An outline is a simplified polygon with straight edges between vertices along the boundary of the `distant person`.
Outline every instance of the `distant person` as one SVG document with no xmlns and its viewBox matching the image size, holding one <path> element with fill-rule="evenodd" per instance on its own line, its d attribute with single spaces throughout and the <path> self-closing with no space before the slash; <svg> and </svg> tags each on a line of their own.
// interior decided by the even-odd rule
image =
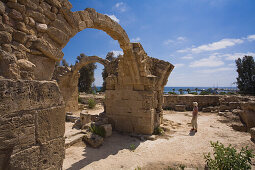
<svg viewBox="0 0 255 170">
<path fill-rule="evenodd" d="M 198 103 L 197 102 L 193 102 L 193 107 L 192 118 L 191 122 L 192 126 L 191 132 L 192 131 L 196 130 L 194 131 L 197 132 L 197 124 L 198 110 Z"/>
</svg>

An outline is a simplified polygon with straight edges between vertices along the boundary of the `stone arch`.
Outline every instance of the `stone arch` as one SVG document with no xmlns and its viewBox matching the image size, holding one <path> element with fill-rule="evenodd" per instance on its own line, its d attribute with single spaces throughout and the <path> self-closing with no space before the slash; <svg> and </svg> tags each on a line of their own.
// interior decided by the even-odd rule
<svg viewBox="0 0 255 170">
<path fill-rule="evenodd" d="M 72 71 L 74 75 L 77 74 L 80 69 L 88 64 L 92 63 L 96 63 L 96 62 L 101 64 L 104 65 L 105 68 L 109 63 L 109 61 L 105 59 L 103 59 L 97 56 L 86 56 L 88 57 L 83 57 L 80 62 L 76 63 L 72 69 Z"/>
<path fill-rule="evenodd" d="M 78 81 L 80 76 L 79 71 L 81 68 L 91 63 L 97 63 L 95 62 L 102 64 L 106 68 L 107 68 L 110 62 L 97 56 L 85 56 L 87 57 L 83 57 L 80 61 L 70 68 L 71 67 L 67 67 L 61 66 L 57 67 L 54 72 L 54 79 L 57 80 L 61 93 L 65 102 L 65 110 L 66 112 L 77 111 L 78 109 L 78 94 L 79 96 L 78 89 Z"/>
</svg>

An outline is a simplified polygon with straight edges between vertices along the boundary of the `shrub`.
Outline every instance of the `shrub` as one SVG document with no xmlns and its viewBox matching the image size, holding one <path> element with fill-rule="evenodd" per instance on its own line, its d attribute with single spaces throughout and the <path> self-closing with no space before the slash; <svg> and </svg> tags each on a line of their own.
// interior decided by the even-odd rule
<svg viewBox="0 0 255 170">
<path fill-rule="evenodd" d="M 202 91 L 201 90 L 200 95 L 209 95 L 211 93 L 208 91 Z"/>
<path fill-rule="evenodd" d="M 136 148 L 134 144 L 131 144 L 129 148 L 131 150 L 129 151 L 134 151 Z"/>
<path fill-rule="evenodd" d="M 96 103 L 94 99 L 89 99 L 88 102 L 88 108 L 92 109 L 95 108 Z"/>
<path fill-rule="evenodd" d="M 154 130 L 154 134 L 157 135 L 161 135 L 165 132 L 164 131 L 162 127 L 156 127 Z"/>
<path fill-rule="evenodd" d="M 220 92 L 219 95 L 226 95 L 226 92 Z"/>
<path fill-rule="evenodd" d="M 198 95 L 198 93 L 196 92 L 191 92 L 188 94 Z"/>
<path fill-rule="evenodd" d="M 231 170 L 229 169 L 236 170 L 242 170 L 251 169 L 251 158 L 255 157 L 251 150 L 248 150 L 248 147 L 242 148 L 240 152 L 238 153 L 235 148 L 230 145 L 227 147 L 223 147 L 225 146 L 221 143 L 220 143 L 217 141 L 216 143 L 212 142 L 210 142 L 213 149 L 214 151 L 213 156 L 212 158 L 210 153 L 209 153 L 206 155 L 204 155 L 208 168 L 214 170 L 218 169 L 223 170 Z"/>
<path fill-rule="evenodd" d="M 90 127 L 90 131 L 93 133 L 98 135 L 102 137 L 106 137 L 105 136 L 106 133 L 104 128 L 100 126 L 92 125 Z"/>
<path fill-rule="evenodd" d="M 176 93 L 174 92 L 170 92 L 169 90 L 168 94 L 176 95 Z"/>
</svg>

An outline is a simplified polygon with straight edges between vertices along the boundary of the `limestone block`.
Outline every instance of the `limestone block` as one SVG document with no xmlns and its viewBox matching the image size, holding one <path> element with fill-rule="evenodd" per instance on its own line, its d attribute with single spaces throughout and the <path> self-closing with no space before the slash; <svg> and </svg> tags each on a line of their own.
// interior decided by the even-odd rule
<svg viewBox="0 0 255 170">
<path fill-rule="evenodd" d="M 23 31 L 21 32 L 29 33 L 29 31 L 26 26 L 24 22 L 18 22 L 16 25 L 18 30 Z"/>
<path fill-rule="evenodd" d="M 80 22 L 76 20 L 73 13 L 69 10 L 66 8 L 62 8 L 60 9 L 64 16 L 64 17 L 68 23 L 72 28 L 76 28 L 78 26 L 78 22 Z"/>
<path fill-rule="evenodd" d="M 97 148 L 103 144 L 103 137 L 100 136 L 92 133 L 91 132 L 87 132 L 89 133 L 85 134 L 82 140 L 86 143 L 90 145 L 91 147 L 96 148 Z"/>
<path fill-rule="evenodd" d="M 242 120 L 243 120 L 246 125 L 248 129 L 251 128 L 255 127 L 255 102 L 245 102 L 247 103 L 242 103 L 241 107 L 243 110 L 244 111 L 240 113 L 240 116 Z"/>
<path fill-rule="evenodd" d="M 23 44 L 26 42 L 27 38 L 27 37 L 26 33 L 19 31 L 15 31 L 13 34 L 13 39 L 17 41 L 18 42 L 22 43 Z"/>
<path fill-rule="evenodd" d="M 22 110 L 27 110 L 47 108 L 55 106 L 63 105 L 63 100 L 56 82 L 52 81 L 27 81 L 21 80 L 17 81 L 5 79 L 1 79 L 3 80 L 0 80 L 0 100 L 1 98 L 0 107 L 0 114 L 3 113 L 10 112 L 8 113 L 16 112 Z M 64 116 L 64 111 L 63 114 Z"/>
<path fill-rule="evenodd" d="M 46 32 L 48 27 L 47 26 L 46 24 L 37 23 L 36 26 L 37 30 L 40 32 Z"/>
<path fill-rule="evenodd" d="M 62 45 L 67 43 L 69 39 L 69 36 L 62 31 L 56 28 L 52 27 L 50 27 L 48 31 L 49 36 L 54 40 L 60 44 Z"/>
<path fill-rule="evenodd" d="M 24 59 L 21 59 L 17 61 L 18 66 L 23 70 L 29 71 L 33 71 L 35 67 L 35 65 L 29 61 Z"/>
<path fill-rule="evenodd" d="M 13 18 L 14 20 L 21 21 L 23 20 L 23 18 L 22 14 L 14 9 L 13 8 L 9 14 L 9 17 Z"/>
<path fill-rule="evenodd" d="M 34 44 L 35 48 L 42 52 L 45 55 L 51 59 L 56 60 L 54 61 L 59 61 L 63 58 L 64 54 L 63 53 L 59 48 L 55 47 L 45 40 L 43 39 L 38 39 L 38 40 L 34 42 Z"/>
<path fill-rule="evenodd" d="M 10 156 L 10 161 L 8 169 L 12 170 L 21 169 L 26 169 L 37 170 L 38 166 L 38 162 L 40 153 L 40 150 L 38 146 L 34 146 L 32 147 L 14 154 Z"/>
<path fill-rule="evenodd" d="M 42 13 L 31 10 L 27 10 L 27 16 L 31 17 L 36 21 L 40 23 L 45 23 L 45 17 Z"/>
<path fill-rule="evenodd" d="M 112 135 L 112 125 L 110 124 L 105 124 L 100 126 L 103 127 L 106 133 L 105 132 L 105 137 L 108 137 Z"/>
<path fill-rule="evenodd" d="M 54 139 L 46 142 L 42 144 L 40 148 L 41 152 L 38 163 L 39 164 L 38 168 L 42 170 L 45 169 L 61 169 L 62 167 L 64 157 L 65 153 L 64 145 L 65 141 L 63 137 L 59 137 L 61 138 Z"/>
<path fill-rule="evenodd" d="M 9 44 L 2 44 L 2 49 L 7 52 L 11 53 L 12 51 L 11 45 Z"/>
<path fill-rule="evenodd" d="M 35 111 L 20 111 L 18 112 L 11 113 L 7 112 L 3 112 L 1 113 L 0 124 L 0 150 L 5 149 L 12 148 L 12 152 L 14 153 L 18 151 L 23 148 L 27 148 L 30 146 L 35 144 L 35 129 L 34 125 L 35 115 L 34 117 Z"/>
<path fill-rule="evenodd" d="M 38 5 L 35 3 L 34 2 L 36 1 L 32 2 L 31 0 L 18 0 L 23 2 L 22 3 L 22 4 L 27 6 L 28 7 L 33 10 L 37 10 L 38 9 Z M 21 3 L 21 2 L 20 1 L 20 3 Z"/>
<path fill-rule="evenodd" d="M 35 27 L 35 22 L 33 18 L 29 17 L 28 16 L 29 21 L 28 24 L 33 27 L 34 25 Z"/>
<path fill-rule="evenodd" d="M 87 113 L 89 112 L 85 111 L 87 112 L 82 111 L 80 114 L 81 125 L 83 126 L 84 125 L 91 122 L 91 115 Z"/>
<path fill-rule="evenodd" d="M 1 0 L 0 2 L 0 15 L 3 15 L 5 12 L 5 5 Z"/>
<path fill-rule="evenodd" d="M 47 109 L 39 110 L 37 111 L 36 120 L 36 141 L 40 143 L 43 143 L 49 140 L 50 140 L 61 137 L 64 135 L 65 127 L 65 120 L 64 107 L 62 106 L 58 106 L 60 107 L 54 107 Z"/>
<path fill-rule="evenodd" d="M 0 44 L 6 43 L 10 43 L 12 41 L 12 37 L 11 34 L 5 31 L 0 31 Z"/>
<path fill-rule="evenodd" d="M 20 12 L 20 13 L 24 13 L 26 10 L 25 6 L 20 4 L 16 2 L 8 2 L 6 5 L 10 8 L 12 8 Z"/>
<path fill-rule="evenodd" d="M 37 80 L 51 80 L 52 78 L 52 73 L 54 70 L 55 62 L 53 60 L 46 57 L 41 57 L 43 56 L 41 52 L 37 50 L 35 51 L 34 49 L 35 55 L 28 55 L 29 61 L 31 61 L 34 65 L 35 63 L 36 69 L 34 69 L 34 73 L 36 81 Z M 36 55 L 36 54 L 41 54 L 40 56 Z M 43 63 L 45 64 L 40 64 Z"/>
<path fill-rule="evenodd" d="M 48 11 L 44 12 L 44 13 L 46 17 L 47 17 L 52 21 L 54 21 L 56 18 L 56 14 L 52 12 Z"/>
<path fill-rule="evenodd" d="M 61 7 L 61 3 L 57 0 L 47 0 L 45 1 L 51 5 L 55 6 L 59 8 Z"/>
</svg>

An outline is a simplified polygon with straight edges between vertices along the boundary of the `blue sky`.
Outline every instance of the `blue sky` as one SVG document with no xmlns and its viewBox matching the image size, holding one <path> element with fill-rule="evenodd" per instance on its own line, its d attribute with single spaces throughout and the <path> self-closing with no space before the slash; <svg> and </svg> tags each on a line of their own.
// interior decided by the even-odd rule
<svg viewBox="0 0 255 170">
<path fill-rule="evenodd" d="M 251 55 L 255 58 L 255 0 L 138 0 L 124 0 L 120 1 L 114 0 L 70 0 L 73 6 L 72 11 L 84 10 L 86 8 L 94 8 L 97 12 L 109 15 L 113 19 L 117 21 L 126 31 L 132 43 L 133 42 L 140 42 L 149 56 L 167 61 L 175 65 L 175 67 L 168 80 L 167 86 L 191 86 L 195 87 L 210 86 L 216 87 L 225 86 L 231 87 L 236 80 L 237 74 L 236 72 L 235 59 L 247 55 Z M 70 63 L 74 63 L 77 56 L 81 53 L 88 55 L 95 55 L 104 58 L 109 51 L 113 51 L 117 54 L 122 52 L 117 41 L 113 40 L 112 38 L 102 31 L 93 29 L 85 29 L 72 38 L 63 50 L 65 59 Z M 102 83 L 101 73 L 104 66 L 98 63 L 95 71 L 96 85 L 100 86 Z"/>
</svg>

